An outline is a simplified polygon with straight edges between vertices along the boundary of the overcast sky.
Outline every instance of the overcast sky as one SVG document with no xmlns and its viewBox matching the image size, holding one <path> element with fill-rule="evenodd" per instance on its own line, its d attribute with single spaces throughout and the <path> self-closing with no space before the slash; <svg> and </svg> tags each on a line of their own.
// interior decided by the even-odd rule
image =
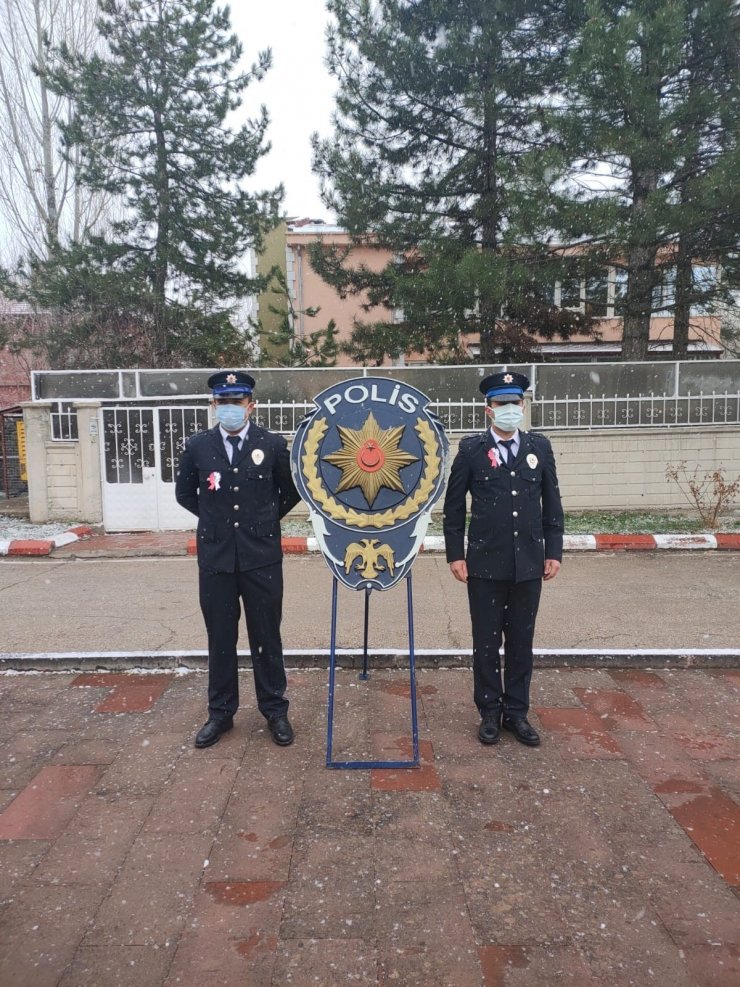
<svg viewBox="0 0 740 987">
<path fill-rule="evenodd" d="M 251 114 L 262 102 L 267 106 L 271 120 L 267 135 L 272 145 L 272 151 L 262 159 L 255 177 L 255 188 L 269 188 L 281 181 L 285 187 L 284 210 L 289 216 L 334 219 L 320 201 L 317 179 L 311 171 L 310 134 L 316 130 L 325 137 L 330 134 L 330 118 L 333 107 L 334 82 L 325 65 L 325 33 L 328 17 L 323 0 L 267 0 L 260 3 L 237 0 L 231 5 L 232 26 L 244 46 L 244 61 L 251 65 L 260 49 L 272 48 L 273 66 L 261 83 L 252 83 L 244 93 L 244 101 Z"/>
</svg>

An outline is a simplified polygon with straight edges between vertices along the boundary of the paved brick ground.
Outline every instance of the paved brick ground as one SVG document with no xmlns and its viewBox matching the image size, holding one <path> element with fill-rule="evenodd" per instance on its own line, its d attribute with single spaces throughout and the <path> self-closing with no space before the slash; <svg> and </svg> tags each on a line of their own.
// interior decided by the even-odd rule
<svg viewBox="0 0 740 987">
<path fill-rule="evenodd" d="M 375 985 L 409 987 L 523 987 L 527 985 L 729 986 L 740 984 L 740 773 L 737 754 L 739 673 L 735 671 L 547 671 L 535 675 L 532 719 L 546 734 L 541 749 L 525 749 L 506 734 L 495 749 L 478 744 L 467 671 L 424 671 L 418 687 L 422 764 L 419 770 L 331 771 L 324 767 L 326 672 L 305 670 L 289 676 L 297 743 L 287 750 L 274 747 L 253 707 L 249 672 L 235 729 L 207 752 L 192 748 L 192 735 L 203 720 L 205 676 L 41 674 L 0 677 L 0 983 L 5 987 L 253 987 Z M 339 676 L 334 756 L 404 758 L 410 752 L 408 686 L 399 672 L 376 672 L 367 684 L 348 671 Z"/>
</svg>

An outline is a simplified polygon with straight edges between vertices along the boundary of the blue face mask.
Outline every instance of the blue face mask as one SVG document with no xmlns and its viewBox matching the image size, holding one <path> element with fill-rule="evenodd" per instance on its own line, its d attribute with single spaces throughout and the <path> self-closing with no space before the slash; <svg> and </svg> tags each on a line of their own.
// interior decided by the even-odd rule
<svg viewBox="0 0 740 987">
<path fill-rule="evenodd" d="M 247 410 L 244 406 L 228 404 L 229 405 L 217 405 L 215 409 L 215 415 L 216 419 L 223 427 L 226 431 L 233 432 L 241 430 L 246 422 Z"/>
<path fill-rule="evenodd" d="M 520 424 L 523 418 L 523 409 L 520 405 L 510 403 L 493 407 L 492 411 L 494 424 L 503 432 L 514 432 Z"/>
</svg>

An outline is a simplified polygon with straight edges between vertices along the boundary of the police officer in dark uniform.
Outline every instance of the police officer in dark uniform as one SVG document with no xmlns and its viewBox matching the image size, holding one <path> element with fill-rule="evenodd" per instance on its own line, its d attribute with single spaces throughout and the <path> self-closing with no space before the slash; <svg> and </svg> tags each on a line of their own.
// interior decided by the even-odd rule
<svg viewBox="0 0 740 987">
<path fill-rule="evenodd" d="M 209 655 L 208 720 L 195 737 L 196 748 L 212 746 L 233 726 L 233 717 L 239 705 L 237 655 L 240 600 L 244 607 L 258 707 L 267 720 L 273 741 L 282 747 L 293 743 L 294 733 L 289 720 L 280 626 L 282 613 L 283 582 L 280 520 L 300 499 L 292 479 L 286 440 L 248 420 L 255 406 L 251 395 L 256 381 L 242 371 L 220 371 L 209 378 L 217 426 L 189 438 L 180 461 L 176 485 L 177 503 L 198 516 L 197 537 L 200 603 L 207 630 Z"/>
<path fill-rule="evenodd" d="M 549 440 L 542 435 L 519 431 L 529 379 L 520 373 L 505 372 L 487 376 L 480 385 L 492 424 L 484 433 L 462 439 L 451 469 L 444 507 L 444 530 L 447 560 L 456 579 L 467 584 L 473 636 L 474 701 L 482 718 L 478 735 L 482 744 L 497 744 L 502 726 L 526 746 L 538 746 L 541 739 L 527 719 L 533 659 L 533 635 L 543 579 L 553 579 L 561 566 L 563 537 L 563 514 L 553 452 Z M 466 511 L 466 494 L 472 498 L 467 553 L 464 546 Z M 502 679 L 499 649 L 504 638 L 505 664 Z"/>
</svg>

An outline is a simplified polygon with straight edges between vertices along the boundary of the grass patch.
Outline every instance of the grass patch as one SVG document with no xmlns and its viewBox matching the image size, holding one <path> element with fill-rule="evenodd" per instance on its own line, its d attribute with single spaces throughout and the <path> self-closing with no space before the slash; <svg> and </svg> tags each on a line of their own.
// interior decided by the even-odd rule
<svg viewBox="0 0 740 987">
<path fill-rule="evenodd" d="M 631 511 L 616 512 L 576 512 L 566 513 L 565 529 L 567 534 L 659 534 L 682 533 L 691 534 L 709 531 L 700 519 L 690 514 Z M 717 530 L 730 532 L 740 530 L 740 519 L 731 515 L 721 519 Z"/>
<path fill-rule="evenodd" d="M 700 519 L 690 513 L 668 512 L 663 513 L 643 511 L 607 511 L 599 512 L 586 511 L 582 512 L 565 512 L 565 530 L 568 535 L 583 534 L 667 534 L 678 533 L 693 534 L 707 531 Z M 287 518 L 282 522 L 283 534 L 287 536 L 313 536 L 309 520 Z M 718 531 L 731 532 L 740 532 L 740 516 L 730 514 L 721 519 Z M 442 535 L 442 515 L 434 513 L 428 531 L 428 535 Z"/>
</svg>

